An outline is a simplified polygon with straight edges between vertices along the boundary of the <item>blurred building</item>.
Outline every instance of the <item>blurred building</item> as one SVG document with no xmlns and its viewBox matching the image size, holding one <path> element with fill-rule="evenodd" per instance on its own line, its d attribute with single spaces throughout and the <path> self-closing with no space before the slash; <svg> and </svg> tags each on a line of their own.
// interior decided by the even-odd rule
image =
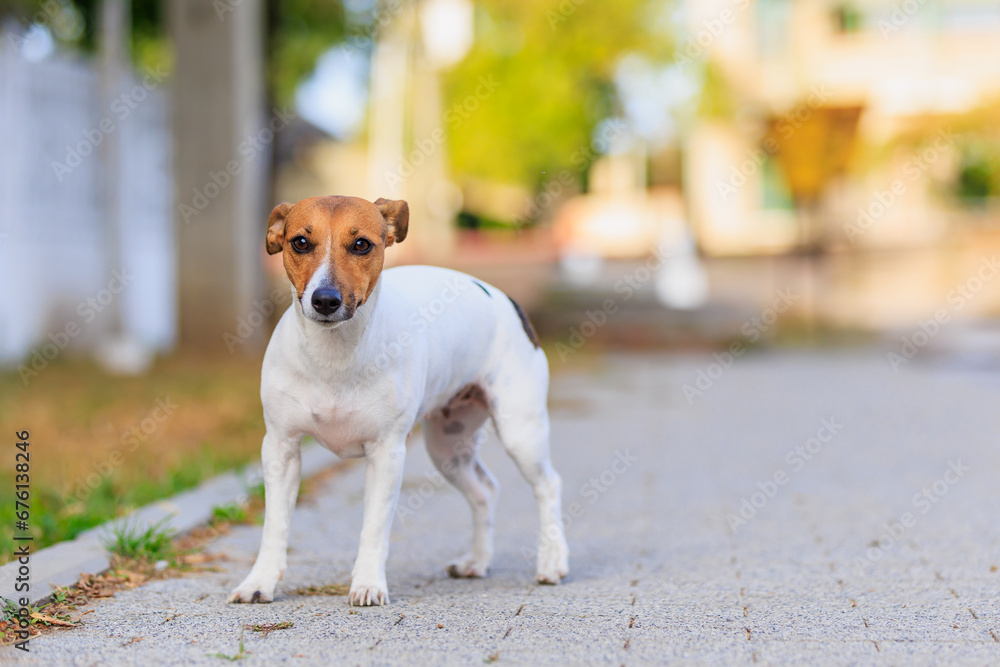
<svg viewBox="0 0 1000 667">
<path fill-rule="evenodd" d="M 1000 4 L 978 0 L 841 2 L 828 0 L 690 0 L 686 2 L 687 36 L 677 47 L 681 66 L 705 69 L 705 103 L 685 140 L 684 179 L 688 212 L 703 251 L 718 255 L 769 253 L 800 249 L 927 247 L 966 227 L 967 217 L 982 217 L 983 211 L 969 213 L 958 207 L 948 191 L 957 177 L 962 139 L 956 134 L 971 115 L 1000 99 Z"/>
</svg>

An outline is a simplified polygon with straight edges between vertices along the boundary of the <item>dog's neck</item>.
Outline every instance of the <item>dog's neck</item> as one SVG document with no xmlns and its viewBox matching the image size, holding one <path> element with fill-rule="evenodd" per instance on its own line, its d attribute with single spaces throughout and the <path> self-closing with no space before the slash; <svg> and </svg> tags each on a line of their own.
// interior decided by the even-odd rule
<svg viewBox="0 0 1000 667">
<path fill-rule="evenodd" d="M 352 318 L 335 327 L 324 326 L 305 317 L 293 287 L 293 307 L 300 341 L 309 359 L 315 366 L 341 370 L 353 366 L 359 357 L 365 357 L 365 351 L 372 343 L 372 323 L 376 315 L 376 308 L 383 282 L 379 280 L 366 301 L 356 309 Z"/>
</svg>

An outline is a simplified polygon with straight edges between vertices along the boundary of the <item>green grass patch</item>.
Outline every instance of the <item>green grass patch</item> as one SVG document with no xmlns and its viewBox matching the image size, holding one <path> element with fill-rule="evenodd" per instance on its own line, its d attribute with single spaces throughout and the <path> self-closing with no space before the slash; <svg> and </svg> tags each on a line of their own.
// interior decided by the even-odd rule
<svg viewBox="0 0 1000 667">
<path fill-rule="evenodd" d="M 110 553 L 123 559 L 154 562 L 162 560 L 172 561 L 176 554 L 172 542 L 174 536 L 172 531 L 165 525 L 169 520 L 169 516 L 154 524 L 143 527 L 136 522 L 129 520 L 122 521 L 111 528 L 111 533 L 102 540 L 104 546 Z"/>
<path fill-rule="evenodd" d="M 232 356 L 184 354 L 162 359 L 143 377 L 113 377 L 86 359 L 58 358 L 26 383 L 15 370 L 0 373 L 0 431 L 11 433 L 26 430 L 30 431 L 30 532 L 35 550 L 77 537 L 80 533 L 130 513 L 135 509 L 194 487 L 215 475 L 258 460 L 264 428 L 259 396 L 260 359 Z M 0 531 L 0 564 L 9 561 L 16 547 L 11 530 Z M 0 477 L 14 480 L 14 455 L 0 457 Z M 13 507 L 13 483 L 0 488 L 0 505 Z"/>
<path fill-rule="evenodd" d="M 215 657 L 231 661 L 236 661 L 242 659 L 247 656 L 250 652 L 246 651 L 245 647 L 243 630 L 241 630 L 238 646 L 238 652 L 232 655 L 226 654 L 220 652 L 216 653 L 206 654 L 210 657 Z"/>
<path fill-rule="evenodd" d="M 213 518 L 213 522 L 222 522 L 243 523 L 248 520 L 248 515 L 246 507 L 235 503 L 228 504 L 214 507 L 212 512 Z"/>
</svg>

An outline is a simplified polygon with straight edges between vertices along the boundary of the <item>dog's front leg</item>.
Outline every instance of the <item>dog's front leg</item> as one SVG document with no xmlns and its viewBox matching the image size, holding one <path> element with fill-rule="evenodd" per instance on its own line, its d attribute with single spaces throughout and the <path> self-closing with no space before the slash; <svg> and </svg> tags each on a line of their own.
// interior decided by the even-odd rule
<svg viewBox="0 0 1000 667">
<path fill-rule="evenodd" d="M 301 467 L 301 439 L 294 437 L 278 437 L 268 433 L 264 439 L 262 449 L 262 461 L 265 490 L 265 517 L 261 545 L 255 564 L 245 579 L 229 596 L 228 602 L 269 602 L 273 600 L 274 590 L 286 567 L 288 535 L 291 517 L 297 498 Z"/>
<path fill-rule="evenodd" d="M 405 436 L 394 437 L 366 448 L 366 463 L 363 522 L 358 555 L 353 569 L 348 604 L 361 606 L 389 604 L 385 573 L 385 565 L 388 553 L 390 529 L 401 485 L 405 452 Z"/>
</svg>

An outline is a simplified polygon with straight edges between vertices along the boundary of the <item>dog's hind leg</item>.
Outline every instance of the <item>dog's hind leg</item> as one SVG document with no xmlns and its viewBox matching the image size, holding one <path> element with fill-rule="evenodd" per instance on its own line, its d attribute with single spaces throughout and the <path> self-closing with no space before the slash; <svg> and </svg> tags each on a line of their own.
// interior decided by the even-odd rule
<svg viewBox="0 0 1000 667">
<path fill-rule="evenodd" d="M 447 565 L 449 574 L 454 577 L 482 577 L 486 575 L 492 558 L 494 514 L 499 487 L 497 482 L 478 457 L 478 449 L 485 436 L 482 426 L 489 414 L 480 405 L 465 403 L 434 414 L 425 423 L 427 450 L 431 459 L 442 475 L 464 495 L 472 511 L 474 532 L 471 551 Z"/>
<path fill-rule="evenodd" d="M 502 370 L 487 390 L 490 397 L 490 410 L 499 439 L 525 479 L 531 485 L 539 505 L 540 523 L 536 578 L 539 583 L 558 584 L 568 573 L 568 548 L 564 533 L 561 505 L 561 478 L 551 464 L 549 444 L 549 419 L 547 407 L 548 369 L 545 357 L 539 350 L 526 357 L 512 354 L 502 366 Z"/>
</svg>

